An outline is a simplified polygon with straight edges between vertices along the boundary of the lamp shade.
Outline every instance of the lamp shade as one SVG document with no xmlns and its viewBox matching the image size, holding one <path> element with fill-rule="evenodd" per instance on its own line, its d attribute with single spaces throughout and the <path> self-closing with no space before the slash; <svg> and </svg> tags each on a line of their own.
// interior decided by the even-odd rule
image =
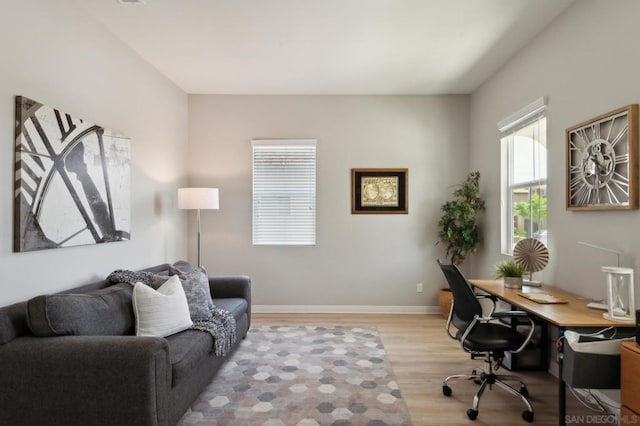
<svg viewBox="0 0 640 426">
<path fill-rule="evenodd" d="M 178 208 L 181 209 L 196 210 L 219 209 L 219 192 L 218 188 L 178 188 Z"/>
</svg>

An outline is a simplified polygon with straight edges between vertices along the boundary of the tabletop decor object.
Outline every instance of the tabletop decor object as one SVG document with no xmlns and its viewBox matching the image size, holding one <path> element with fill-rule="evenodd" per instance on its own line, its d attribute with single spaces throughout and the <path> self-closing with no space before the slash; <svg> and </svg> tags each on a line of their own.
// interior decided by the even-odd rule
<svg viewBox="0 0 640 426">
<path fill-rule="evenodd" d="M 602 314 L 603 318 L 614 321 L 629 322 L 635 322 L 635 305 L 634 288 L 633 269 L 620 266 L 620 258 L 623 252 L 609 248 L 600 246 L 585 242 L 579 240 L 578 244 L 616 255 L 616 266 L 602 266 L 601 270 L 605 275 L 606 297 L 606 306 L 607 312 Z"/>
<path fill-rule="evenodd" d="M 549 259 L 549 254 L 547 248 L 540 240 L 531 238 L 526 238 L 519 241 L 516 244 L 513 251 L 513 257 L 515 262 L 524 266 L 530 277 L 524 283 L 525 285 L 532 286 L 540 286 L 541 282 L 532 280 L 532 274 L 545 268 Z"/>
<path fill-rule="evenodd" d="M 408 169 L 390 169 L 380 168 L 358 169 L 351 169 L 352 179 L 351 178 L 352 186 L 351 190 L 352 200 L 352 214 L 408 214 Z"/>
<path fill-rule="evenodd" d="M 621 209 L 625 210 L 638 208 L 638 104 L 633 104 L 601 115 L 566 129 L 567 170 L 566 187 L 566 210 L 608 210 Z"/>
<path fill-rule="evenodd" d="M 604 266 L 600 269 L 605 275 L 607 294 L 608 311 L 603 313 L 603 317 L 612 321 L 635 322 L 635 305 L 634 292 L 633 269 L 621 267 Z"/>
</svg>

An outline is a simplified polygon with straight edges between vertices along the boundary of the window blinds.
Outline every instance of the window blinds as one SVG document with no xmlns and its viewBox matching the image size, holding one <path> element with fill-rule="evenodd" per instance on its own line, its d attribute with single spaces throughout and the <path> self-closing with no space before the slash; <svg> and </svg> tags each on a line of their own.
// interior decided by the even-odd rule
<svg viewBox="0 0 640 426">
<path fill-rule="evenodd" d="M 253 160 L 253 245 L 316 245 L 316 140 L 252 140 Z"/>
</svg>

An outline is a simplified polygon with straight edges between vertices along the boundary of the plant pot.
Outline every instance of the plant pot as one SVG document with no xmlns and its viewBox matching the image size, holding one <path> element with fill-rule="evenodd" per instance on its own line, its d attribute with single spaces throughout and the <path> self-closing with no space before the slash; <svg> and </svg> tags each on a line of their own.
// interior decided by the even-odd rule
<svg viewBox="0 0 640 426">
<path fill-rule="evenodd" d="M 504 287 L 507 288 L 515 288 L 517 289 L 522 288 L 523 282 L 523 278 L 521 277 L 505 277 L 503 278 L 504 282 Z"/>
<path fill-rule="evenodd" d="M 452 304 L 453 296 L 452 298 L 452 293 L 450 289 L 440 289 L 438 295 L 438 302 L 441 309 L 442 315 L 445 319 L 448 319 Z"/>
</svg>

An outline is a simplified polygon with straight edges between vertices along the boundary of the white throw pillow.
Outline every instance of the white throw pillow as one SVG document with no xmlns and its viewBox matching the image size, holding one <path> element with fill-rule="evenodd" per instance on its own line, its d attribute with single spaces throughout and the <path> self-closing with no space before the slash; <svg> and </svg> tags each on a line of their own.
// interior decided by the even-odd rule
<svg viewBox="0 0 640 426">
<path fill-rule="evenodd" d="M 136 324 L 136 336 L 153 336 L 164 337 L 189 328 L 193 325 L 190 316 L 187 300 L 181 282 L 177 276 L 172 276 L 160 287 L 156 290 L 139 282 L 134 285 L 132 298 Z"/>
</svg>

